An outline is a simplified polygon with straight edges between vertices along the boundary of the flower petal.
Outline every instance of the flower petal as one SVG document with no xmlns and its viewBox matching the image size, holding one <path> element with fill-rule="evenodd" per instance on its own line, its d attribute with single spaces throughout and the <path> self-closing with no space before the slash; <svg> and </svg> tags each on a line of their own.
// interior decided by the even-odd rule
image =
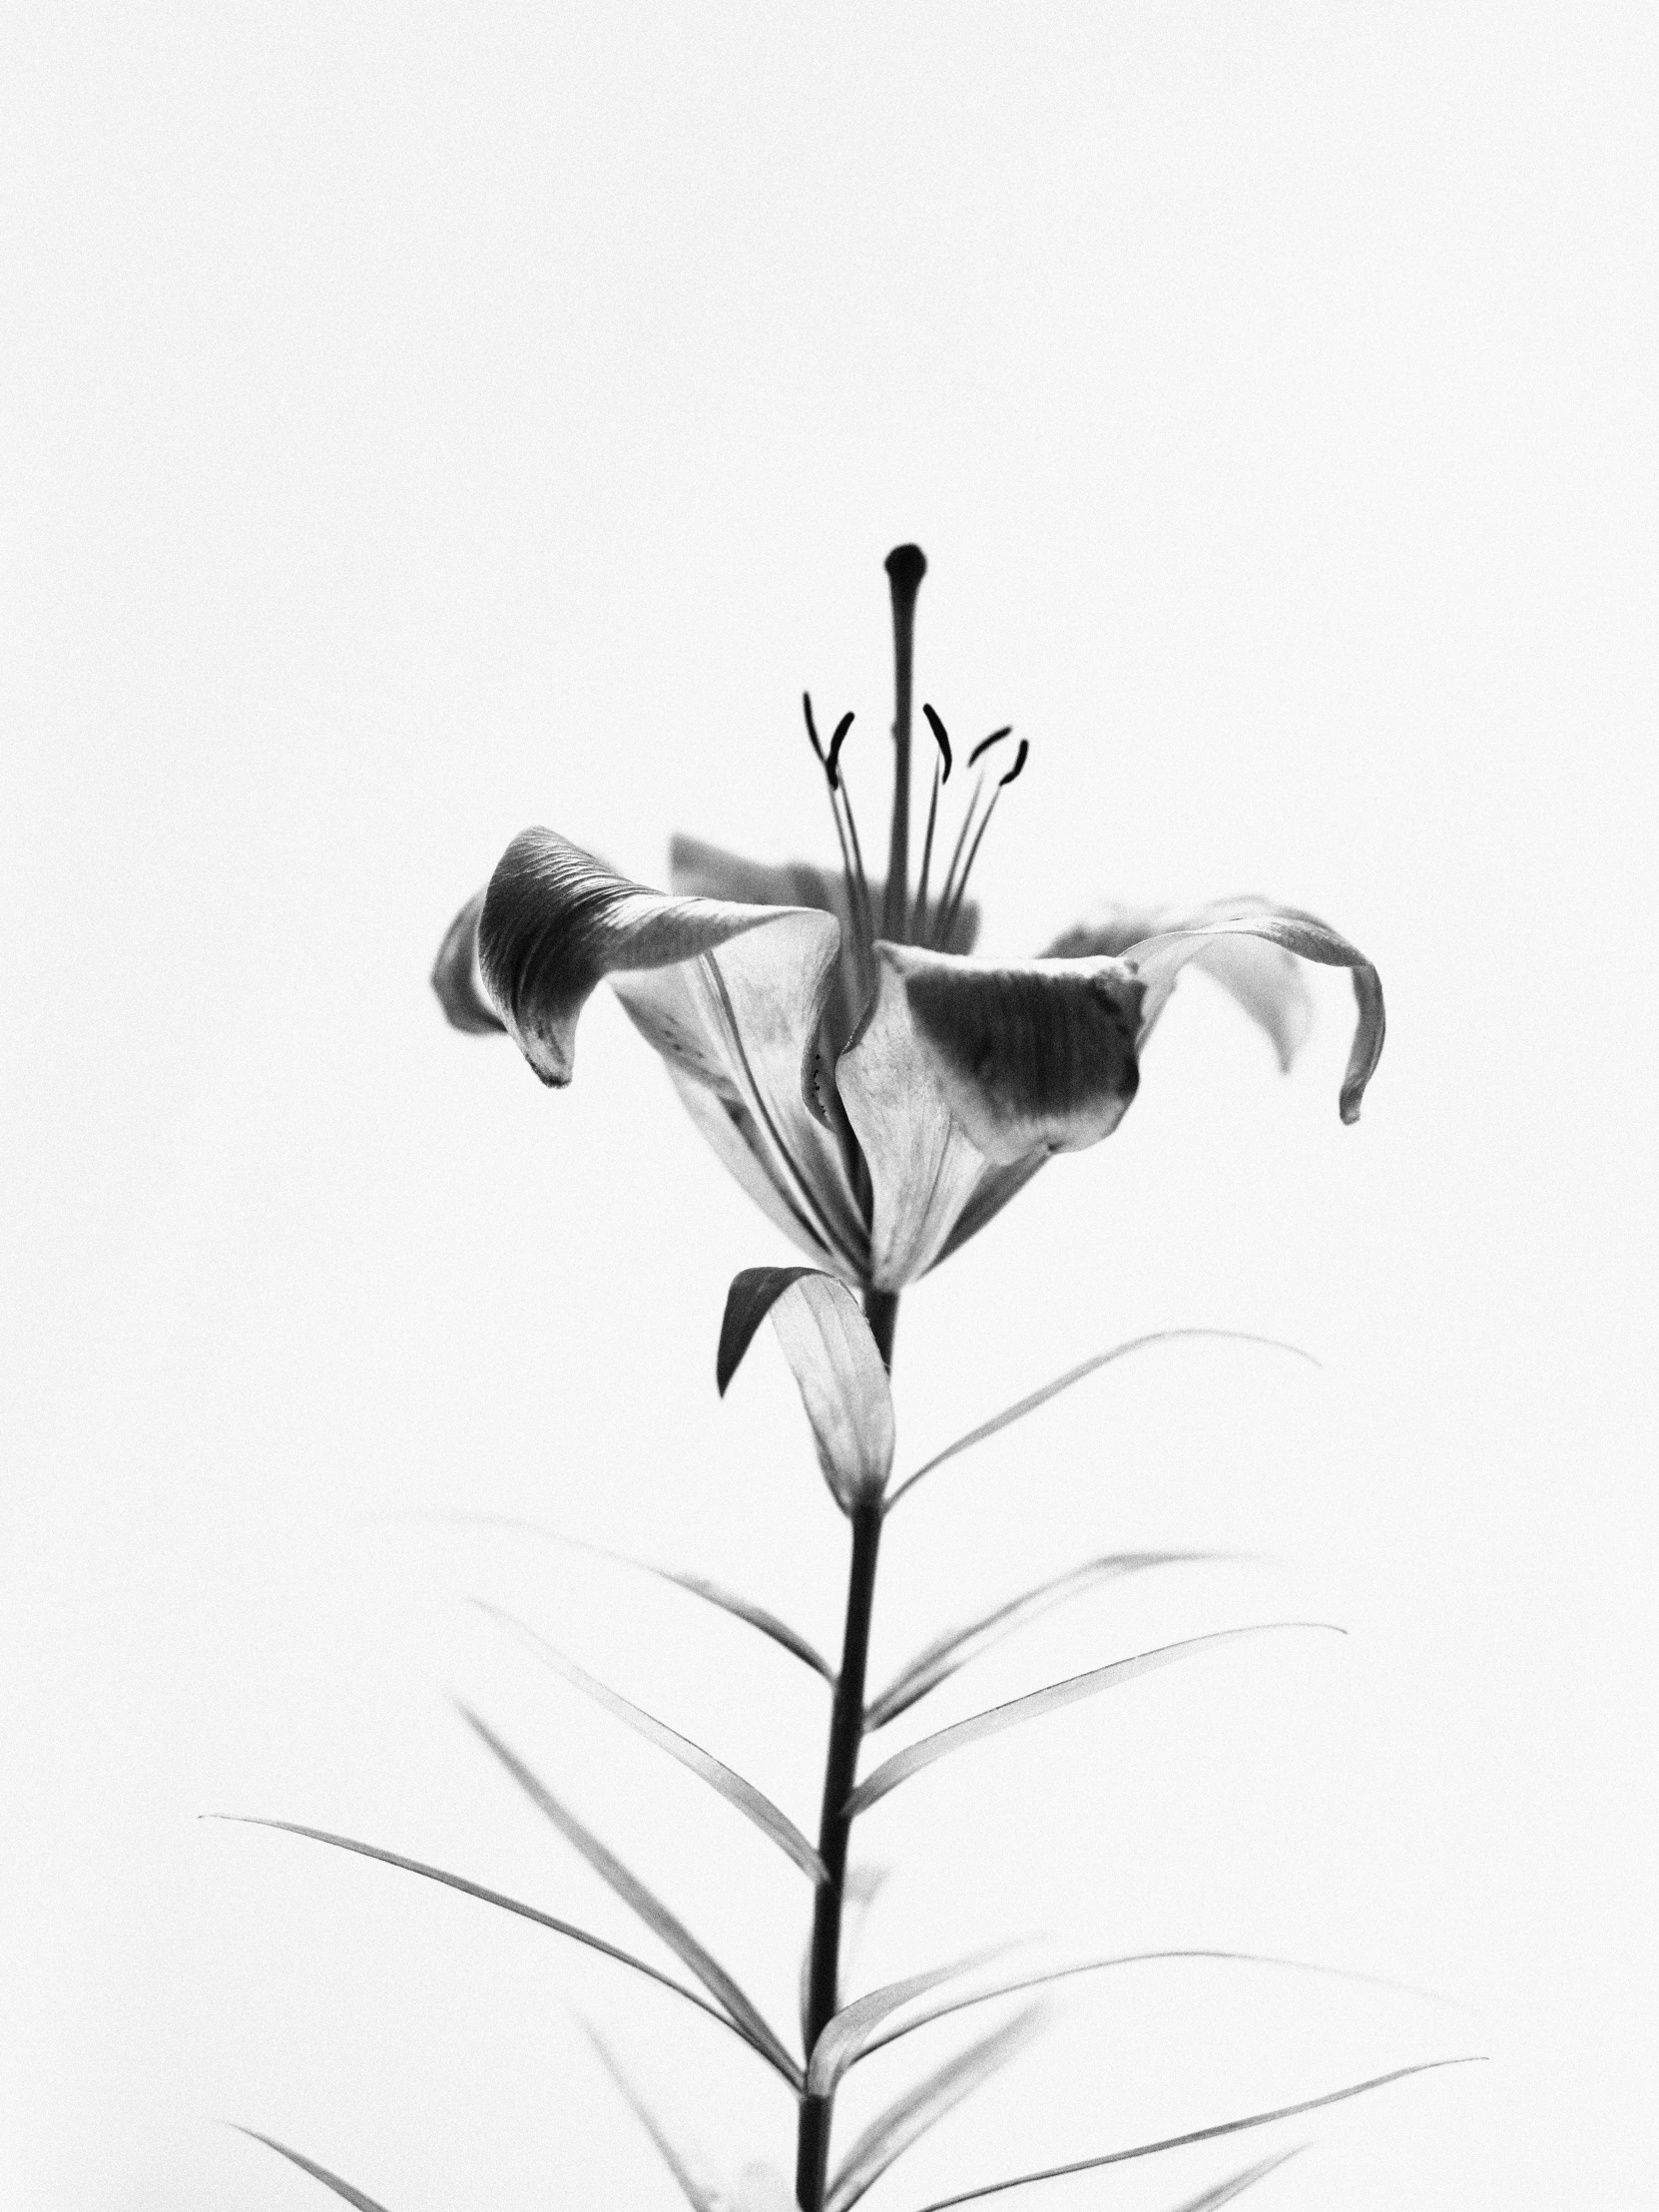
<svg viewBox="0 0 1659 2212">
<path fill-rule="evenodd" d="M 1192 961 L 1214 977 L 1270 1037 L 1283 1069 L 1288 1070 L 1313 1028 L 1314 1004 L 1296 958 L 1281 946 L 1248 936 L 1208 941 L 1194 953 Z M 1073 957 L 1104 953 L 1122 957 L 1132 945 L 1159 934 L 1201 922 L 1277 911 L 1272 902 L 1252 894 L 1209 902 L 1199 908 L 1137 906 L 1106 902 L 1048 946 L 1046 957 Z M 1149 1008 L 1143 1027 L 1143 1042 L 1168 995 L 1166 991 Z"/>
<path fill-rule="evenodd" d="M 878 1289 L 897 1290 L 924 1274 L 940 1257 L 965 1209 L 972 1203 L 992 1165 L 959 1126 L 916 1029 L 898 970 L 884 962 L 878 965 L 876 997 L 858 1033 L 834 1065 L 838 1096 L 867 1163 L 871 1188 L 868 1279 Z"/>
<path fill-rule="evenodd" d="M 477 935 L 485 990 L 536 1072 L 552 1086 L 570 1081 L 578 1013 L 598 982 L 608 976 L 636 1025 L 681 1078 L 712 1091 L 722 1103 L 739 1109 L 740 1132 L 795 1220 L 792 1230 L 856 1275 L 863 1238 L 838 1146 L 808 1100 L 816 1065 L 819 1024 L 835 968 L 840 932 L 831 916 L 807 909 L 664 895 L 632 882 L 553 831 L 534 829 L 513 840 L 486 893 Z"/>
<path fill-rule="evenodd" d="M 795 1269 L 746 1269 L 734 1279 L 729 1294 L 717 1365 L 719 1385 L 724 1390 L 762 1319 L 770 1318 L 799 1386 L 826 1479 L 844 1511 L 879 1501 L 891 1469 L 895 1443 L 892 1400 L 886 1371 L 873 1336 L 852 1292 L 841 1282 L 817 1270 Z"/>
<path fill-rule="evenodd" d="M 1147 985 L 1146 1020 L 1149 1025 L 1167 999 L 1181 968 L 1194 959 L 1245 939 L 1258 939 L 1288 956 L 1352 970 L 1358 1009 L 1357 1027 L 1339 1099 L 1342 1120 L 1349 1125 L 1359 1119 L 1362 1097 L 1382 1055 L 1385 1026 L 1383 999 L 1378 970 L 1354 945 L 1316 916 L 1296 908 L 1253 901 L 1222 901 L 1177 919 L 1167 916 L 1162 930 L 1127 947 L 1124 957 Z"/>
<path fill-rule="evenodd" d="M 432 986 L 451 1025 L 467 1033 L 499 1033 L 505 1027 L 484 993 L 477 957 L 477 926 L 484 902 L 484 892 L 478 892 L 461 908 L 444 936 L 431 975 Z"/>
<path fill-rule="evenodd" d="M 1140 979 L 1124 962 L 1108 957 L 1001 965 L 883 943 L 875 948 L 883 967 L 883 1000 L 889 1000 L 888 975 L 900 988 L 914 1037 L 955 1121 L 984 1158 L 1006 1167 L 1033 1154 L 1079 1149 L 1110 1135 L 1135 1095 L 1138 1082 L 1136 1050 L 1144 992 Z"/>
</svg>

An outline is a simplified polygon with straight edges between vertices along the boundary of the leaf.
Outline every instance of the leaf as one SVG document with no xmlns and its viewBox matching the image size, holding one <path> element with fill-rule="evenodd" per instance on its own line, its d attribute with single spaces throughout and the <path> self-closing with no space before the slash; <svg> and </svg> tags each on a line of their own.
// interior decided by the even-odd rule
<svg viewBox="0 0 1659 2212">
<path fill-rule="evenodd" d="M 694 2212 L 730 2212 L 729 2200 L 722 2190 L 698 2177 L 648 2105 L 606 2042 L 590 2024 L 583 2020 L 584 2031 L 623 2098 L 646 2131 Z"/>
<path fill-rule="evenodd" d="M 373 1845 L 292 1822 L 258 1817 L 209 1814 L 205 1818 L 258 1827 L 310 1840 L 420 1876 L 526 1920 L 625 1964 L 678 1995 L 754 2048 L 751 2038 L 726 2011 L 655 1966 L 599 1936 L 525 1903 L 460 1876 Z"/>
<path fill-rule="evenodd" d="M 717 1364 L 717 1381 L 724 1389 L 762 1319 L 769 1317 L 797 1382 L 827 1482 L 844 1512 L 879 1501 L 890 1473 L 894 1448 L 894 1423 L 890 1386 L 880 1351 L 854 1294 L 840 1280 L 811 1268 L 746 1269 L 734 1279 L 728 1298 Z"/>
<path fill-rule="evenodd" d="M 717 1392 L 724 1396 L 755 1336 L 776 1301 L 796 1282 L 815 1271 L 807 1266 L 750 1268 L 739 1272 L 729 1287 L 717 1354 Z"/>
<path fill-rule="evenodd" d="M 888 1724 L 955 1672 L 1010 1633 L 1049 1610 L 1103 1582 L 1167 1564 L 1215 1562 L 1226 1554 L 1195 1552 L 1107 1554 L 1071 1568 L 1006 1601 L 975 1620 L 948 1630 L 923 1647 L 866 1707 L 863 1727 L 868 1734 Z"/>
<path fill-rule="evenodd" d="M 554 1672 L 702 1779 L 790 1857 L 817 1884 L 828 1879 L 824 1862 L 806 1837 L 764 1793 L 706 1751 L 583 1670 L 549 1640 L 494 1605 L 474 1599 L 473 1604 L 523 1637 Z"/>
<path fill-rule="evenodd" d="M 827 2201 L 826 2212 L 847 2212 L 908 2148 L 1032 2041 L 1045 2021 L 1047 2007 L 1039 2003 L 1027 2006 L 1012 2019 L 960 2051 L 892 2102 L 855 2141 L 833 2180 Z"/>
<path fill-rule="evenodd" d="M 702 1575 L 665 1566 L 577 1538 L 517 1516 L 475 1513 L 447 1513 L 430 1516 L 459 1524 L 502 1528 L 530 1534 L 543 1540 L 643 1572 L 670 1583 L 714 1605 L 765 1634 L 832 1684 L 835 1670 L 807 1640 L 773 1613 L 717 1582 Z"/>
<path fill-rule="evenodd" d="M 1218 2212 L 1255 2184 L 1300 2154 L 1307 2145 L 1299 2145 L 1251 2165 L 1183 2202 L 1174 2212 Z"/>
<path fill-rule="evenodd" d="M 738 1984 L 678 1919 L 570 1812 L 500 1738 L 470 1708 L 457 1706 L 463 1718 L 537 1808 L 640 1919 L 678 1956 L 729 2015 L 742 2034 L 795 2088 L 801 2086 L 801 2069 L 770 2025 Z"/>
<path fill-rule="evenodd" d="M 263 2133 L 236 2123 L 230 2123 L 242 2134 L 274 2151 L 360 2212 L 385 2212 L 385 2208 L 343 2179 L 301 2153 Z"/>
<path fill-rule="evenodd" d="M 1464 2063 L 1479 2062 L 1472 2055 L 1412 2064 L 1295 2104 L 1237 2118 L 1187 2133 L 1008 2178 L 920 2206 L 916 2212 L 953 2212 L 953 2208 L 1016 2188 L 1153 2155 L 1265 2125 L 1321 2109 L 1413 2076 Z"/>
<path fill-rule="evenodd" d="M 1187 1339 L 1206 1339 L 1247 1343 L 1283 1351 L 1318 1367 L 1320 1363 L 1300 1348 L 1272 1338 L 1232 1330 L 1203 1328 L 1173 1328 L 1133 1339 L 1085 1361 L 959 1438 L 913 1472 L 892 1491 L 885 1502 L 888 1511 L 929 1471 L 1032 1411 L 1089 1375 L 1137 1351 L 1170 1342 Z"/>
<path fill-rule="evenodd" d="M 877 1987 L 842 2007 L 828 2021 L 811 2053 L 805 2090 L 809 2096 L 823 2098 L 830 2095 L 849 2066 L 855 2061 L 881 2023 L 907 2002 L 1006 1953 L 1011 1946 L 1006 1943 L 981 1948 L 952 1961 Z"/>
<path fill-rule="evenodd" d="M 1431 1993 L 1391 1979 L 1279 1955 L 1205 1947 L 1186 1947 L 1101 1956 L 1030 1971 L 1023 1970 L 1003 1976 L 978 1989 L 938 2001 L 898 2025 L 864 2040 L 851 2064 L 945 2017 L 1006 1996 L 1117 1967 L 1179 1961 L 1202 1961 L 1264 1965 L 1424 1996 Z"/>
<path fill-rule="evenodd" d="M 877 1767 L 849 1796 L 845 1810 L 849 1819 L 866 1810 L 899 1783 L 951 1753 L 1006 1730 L 1162 1668 L 1200 1650 L 1255 1635 L 1294 1629 L 1314 1629 L 1341 1634 L 1347 1633 L 1330 1623 L 1285 1622 L 1260 1624 L 1193 1637 L 1147 1651 L 1055 1683 L 958 1722 L 901 1750 Z"/>
</svg>

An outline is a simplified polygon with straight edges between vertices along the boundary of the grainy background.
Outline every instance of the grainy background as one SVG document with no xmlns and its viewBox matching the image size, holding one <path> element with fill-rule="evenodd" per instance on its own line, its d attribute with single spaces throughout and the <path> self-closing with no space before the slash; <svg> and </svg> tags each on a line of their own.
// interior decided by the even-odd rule
<svg viewBox="0 0 1659 2212">
<path fill-rule="evenodd" d="M 1152 1640 L 1279 1613 L 1340 1618 L 1352 1637 L 1237 1648 L 962 1757 L 872 1815 L 868 1848 L 902 1862 L 863 1957 L 871 1977 L 926 1962 L 978 1931 L 1053 1925 L 1100 1948 L 1185 1940 L 1291 1950 L 1449 1991 L 1473 2010 L 1258 1974 L 1127 1977 L 883 2183 L 870 2212 L 1445 2051 L 1493 2059 L 1330 2117 L 1262 2207 L 1646 2207 L 1657 2197 L 1652 1994 L 1652 1117 L 1654 19 L 1636 6 L 595 6 L 11 7 L 0 24 L 6 938 L 4 1747 L 4 2195 L 32 2212 L 297 2212 L 318 2194 L 220 2119 L 294 2140 L 400 2212 L 677 2200 L 581 2041 L 575 1999 L 734 2160 L 788 2132 L 784 2106 L 717 2034 L 527 1929 L 389 1873 L 196 1815 L 267 1811 L 376 1838 L 628 1930 L 462 1735 L 445 1694 L 479 1698 L 788 2014 L 800 1882 L 716 1806 L 465 1613 L 467 1592 L 511 1602 L 809 1817 L 822 1712 L 807 1677 L 676 1597 L 517 1540 L 394 1519 L 415 1509 L 498 1509 L 716 1569 L 831 1634 L 840 1540 L 769 1339 L 722 1406 L 710 1371 L 726 1280 L 781 1246 L 723 1176 L 615 1006 L 595 1004 L 572 1092 L 549 1099 L 507 1047 L 447 1034 L 424 985 L 439 930 L 519 827 L 546 820 L 650 878 L 676 826 L 770 857 L 830 849 L 796 697 L 861 710 L 847 761 L 871 819 L 888 701 L 882 552 L 906 535 L 926 546 L 918 683 L 960 734 L 1013 718 L 1034 754 L 982 856 L 988 949 L 1030 948 L 1097 897 L 1264 889 L 1324 911 L 1382 962 L 1393 1031 L 1361 1128 L 1337 1123 L 1347 992 L 1322 978 L 1319 1039 L 1292 1080 L 1202 979 L 1182 986 L 1121 1133 L 1065 1163 L 903 1306 L 896 1373 L 905 1459 L 1120 1335 L 1202 1321 L 1294 1337 L 1325 1372 L 1235 1349 L 1172 1349 L 1099 1380 L 933 1482 L 893 1525 L 877 1660 L 1041 1568 L 1120 1543 L 1210 1543 L 1263 1556 L 1080 1607 L 950 1687 L 937 1719 Z M 1050 2192 L 1054 2205 L 1166 2206 L 1228 2164 L 1220 2155 Z"/>
</svg>

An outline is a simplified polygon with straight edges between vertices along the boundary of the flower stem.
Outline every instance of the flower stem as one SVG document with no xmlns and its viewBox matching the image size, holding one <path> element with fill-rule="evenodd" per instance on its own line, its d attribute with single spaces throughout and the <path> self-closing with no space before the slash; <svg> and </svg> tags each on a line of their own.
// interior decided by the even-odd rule
<svg viewBox="0 0 1659 2212">
<path fill-rule="evenodd" d="M 864 1691 L 882 1513 L 879 1501 L 859 1506 L 851 1516 L 851 1549 L 841 1659 L 833 1694 L 818 1847 L 828 1875 L 816 1894 L 804 2035 L 808 2059 L 823 2028 L 837 2009 L 841 1925 L 851 1819 L 845 1808 L 854 1786 L 863 1725 Z M 833 2095 L 802 2097 L 798 2137 L 797 2200 L 802 2212 L 822 2212 L 826 2196 Z M 898 1294 L 872 1291 L 865 1296 L 865 1312 L 885 1364 L 890 1367 Z"/>
</svg>

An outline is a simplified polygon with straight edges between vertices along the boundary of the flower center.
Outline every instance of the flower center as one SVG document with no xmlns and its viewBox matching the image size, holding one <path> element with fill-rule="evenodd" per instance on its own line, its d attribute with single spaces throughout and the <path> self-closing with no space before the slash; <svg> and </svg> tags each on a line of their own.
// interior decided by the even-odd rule
<svg viewBox="0 0 1659 2212">
<path fill-rule="evenodd" d="M 872 947 L 877 938 L 945 951 L 962 949 L 962 917 L 968 881 L 1001 792 L 1021 775 L 1029 755 L 1029 742 L 1021 738 L 1012 766 L 997 779 L 981 768 L 963 811 L 949 858 L 936 894 L 930 884 L 942 790 L 952 775 L 953 750 L 943 720 L 929 703 L 921 707 L 935 750 L 919 868 L 913 894 L 908 879 L 911 707 L 915 602 L 926 564 L 919 547 L 895 547 L 885 562 L 891 588 L 894 652 L 894 775 L 886 877 L 872 887 L 866 871 L 851 796 L 839 757 L 855 716 L 849 711 L 840 718 L 827 746 L 819 735 L 810 694 L 802 694 L 807 733 L 825 777 L 842 861 L 848 995 L 855 1011 L 866 1000 L 874 978 Z M 1013 734 L 1005 725 L 975 745 L 966 758 L 970 770 Z"/>
</svg>

